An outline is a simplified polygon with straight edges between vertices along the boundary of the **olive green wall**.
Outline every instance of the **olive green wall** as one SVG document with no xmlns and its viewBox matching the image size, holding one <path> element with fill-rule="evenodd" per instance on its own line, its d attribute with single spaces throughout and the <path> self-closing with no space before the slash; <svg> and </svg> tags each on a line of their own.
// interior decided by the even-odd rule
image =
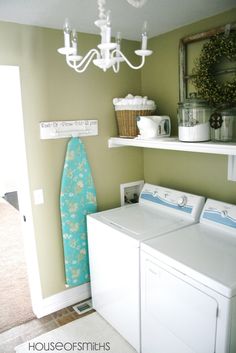
<svg viewBox="0 0 236 353">
<path fill-rule="evenodd" d="M 145 181 L 177 188 L 236 203 L 235 183 L 227 181 L 227 159 L 223 156 L 198 154 L 133 148 L 120 148 L 108 149 L 107 142 L 109 137 L 118 135 L 112 103 L 113 97 L 121 97 L 129 93 L 147 95 L 157 101 L 159 113 L 171 115 L 173 130 L 177 132 L 176 112 L 178 97 L 178 42 L 181 37 L 236 20 L 236 10 L 226 13 L 151 39 L 150 46 L 154 51 L 141 72 L 129 69 L 124 63 L 118 76 L 111 71 L 104 73 L 92 65 L 84 74 L 77 74 L 67 66 L 62 56 L 55 50 L 62 45 L 63 39 L 62 31 L 34 27 L 0 22 L 0 65 L 20 65 L 24 124 L 31 195 L 35 189 L 43 188 L 45 201 L 43 205 L 35 206 L 32 199 L 33 218 L 43 296 L 46 297 L 64 290 L 64 277 L 63 254 L 60 224 L 59 201 L 60 181 L 66 148 L 68 139 L 46 140 L 39 140 L 39 121 L 90 119 L 99 119 L 99 136 L 83 138 L 92 170 L 97 191 L 98 205 L 100 210 L 119 205 L 119 184 L 145 178 Z M 81 34 L 79 39 L 81 51 L 85 52 L 98 44 L 98 36 Z M 132 52 L 139 44 L 131 41 L 123 41 L 122 45 L 129 58 L 134 59 Z"/>
<path fill-rule="evenodd" d="M 231 182 L 227 180 L 227 156 L 170 151 L 164 151 L 158 150 L 144 149 L 144 175 L 145 181 L 203 195 L 228 202 L 236 203 L 236 182 Z M 142 70 L 142 93 L 156 100 L 158 109 L 158 114 L 163 115 L 169 115 L 171 118 L 173 135 L 177 135 L 177 105 L 179 98 L 178 65 L 178 50 L 179 40 L 183 37 L 236 21 L 236 9 L 232 10 L 187 26 L 182 27 L 173 31 L 154 38 L 150 39 L 149 46 L 154 52 L 145 66 Z M 190 57 L 194 57 L 193 52 Z"/>
<path fill-rule="evenodd" d="M 143 155 L 141 149 L 108 149 L 108 137 L 117 135 L 116 123 L 112 103 L 113 97 L 122 97 L 128 93 L 141 94 L 141 73 L 123 65 L 119 74 L 115 74 L 111 71 L 104 73 L 92 65 L 84 74 L 77 74 L 65 64 L 64 57 L 58 54 L 57 49 L 63 44 L 63 35 L 62 31 L 34 27 L 0 22 L 0 65 L 20 65 L 25 134 L 31 195 L 35 189 L 43 188 L 44 194 L 44 204 L 35 206 L 32 199 L 33 218 L 43 296 L 47 297 L 58 292 L 65 290 L 62 241 L 61 235 L 59 205 L 60 182 L 66 147 L 68 139 L 40 140 L 39 135 L 39 121 L 90 119 L 99 119 L 99 136 L 83 138 L 91 166 L 97 193 L 98 206 L 100 210 L 119 205 L 119 187 L 120 183 L 143 179 Z M 80 34 L 79 42 L 82 53 L 96 46 L 99 40 L 98 36 Z M 129 57 L 134 60 L 132 52 L 136 48 L 137 42 L 123 41 L 123 47 Z"/>
</svg>

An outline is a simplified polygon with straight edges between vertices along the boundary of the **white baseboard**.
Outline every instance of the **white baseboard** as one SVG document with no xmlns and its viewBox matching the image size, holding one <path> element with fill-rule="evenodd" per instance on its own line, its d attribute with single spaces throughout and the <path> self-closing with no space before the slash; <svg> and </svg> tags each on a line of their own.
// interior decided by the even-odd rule
<svg viewBox="0 0 236 353">
<path fill-rule="evenodd" d="M 40 318 L 57 311 L 87 299 L 91 297 L 90 285 L 91 284 L 87 283 L 80 286 L 70 288 L 64 291 L 49 297 L 43 299 L 35 305 L 33 307 L 34 314 L 35 314 L 37 318 Z"/>
</svg>

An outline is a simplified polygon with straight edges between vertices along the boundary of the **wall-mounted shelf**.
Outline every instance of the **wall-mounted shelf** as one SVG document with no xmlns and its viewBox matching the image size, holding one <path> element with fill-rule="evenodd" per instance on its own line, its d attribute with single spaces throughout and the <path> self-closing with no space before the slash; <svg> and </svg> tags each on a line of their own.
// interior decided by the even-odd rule
<svg viewBox="0 0 236 353">
<path fill-rule="evenodd" d="M 189 152 L 206 153 L 215 154 L 228 155 L 228 180 L 236 181 L 236 143 L 217 143 L 213 142 L 195 143 L 183 142 L 179 141 L 177 137 L 164 138 L 162 139 L 144 140 L 136 138 L 127 138 L 111 137 L 108 142 L 108 146 L 111 148 L 126 146 L 130 146 L 148 148 L 152 148 L 168 150 L 182 151 Z"/>
</svg>

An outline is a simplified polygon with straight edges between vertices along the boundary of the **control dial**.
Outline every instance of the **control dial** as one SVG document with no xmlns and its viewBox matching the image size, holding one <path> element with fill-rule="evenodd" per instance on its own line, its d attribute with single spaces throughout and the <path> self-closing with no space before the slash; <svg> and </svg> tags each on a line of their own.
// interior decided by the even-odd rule
<svg viewBox="0 0 236 353">
<path fill-rule="evenodd" d="M 224 219 L 225 218 L 228 216 L 228 212 L 226 210 L 222 210 L 224 211 L 221 211 L 221 215 Z"/>
<path fill-rule="evenodd" d="M 183 207 L 187 204 L 187 198 L 184 194 L 183 196 L 179 197 L 177 201 L 178 206 Z"/>
</svg>

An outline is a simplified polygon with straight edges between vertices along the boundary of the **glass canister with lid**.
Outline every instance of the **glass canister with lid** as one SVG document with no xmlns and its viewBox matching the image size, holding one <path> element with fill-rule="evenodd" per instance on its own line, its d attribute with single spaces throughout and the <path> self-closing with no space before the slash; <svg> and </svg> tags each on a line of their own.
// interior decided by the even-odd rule
<svg viewBox="0 0 236 353">
<path fill-rule="evenodd" d="M 212 108 L 208 105 L 206 101 L 198 98 L 197 97 L 196 93 L 190 94 L 190 98 L 185 100 L 185 101 L 178 104 L 178 136 L 180 141 L 189 142 L 201 142 L 210 140 L 210 127 L 209 120 L 212 113 Z"/>
<path fill-rule="evenodd" d="M 236 106 L 231 106 L 233 107 L 226 107 L 219 109 L 212 114 L 210 118 L 210 122 L 211 138 L 214 141 L 225 142 L 229 142 L 235 140 L 236 140 Z"/>
</svg>

